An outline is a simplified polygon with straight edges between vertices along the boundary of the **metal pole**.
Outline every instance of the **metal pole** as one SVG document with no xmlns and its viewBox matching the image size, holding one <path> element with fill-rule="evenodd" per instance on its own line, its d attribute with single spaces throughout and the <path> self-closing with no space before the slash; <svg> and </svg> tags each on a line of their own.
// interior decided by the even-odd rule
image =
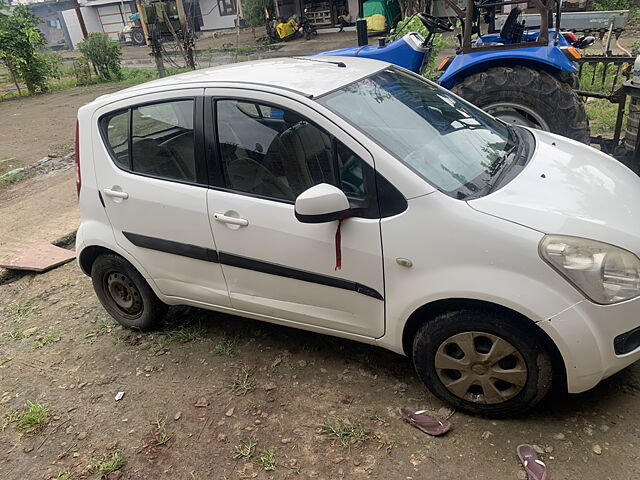
<svg viewBox="0 0 640 480">
<path fill-rule="evenodd" d="M 73 0 L 72 4 L 77 16 L 82 33 L 84 38 L 86 39 L 88 35 L 86 27 L 78 0 Z"/>
<path fill-rule="evenodd" d="M 364 0 L 358 0 L 358 17 L 356 21 L 356 27 L 358 42 L 358 46 L 366 46 L 368 43 L 368 37 L 366 20 L 364 18 L 364 10 L 363 6 Z"/>
</svg>

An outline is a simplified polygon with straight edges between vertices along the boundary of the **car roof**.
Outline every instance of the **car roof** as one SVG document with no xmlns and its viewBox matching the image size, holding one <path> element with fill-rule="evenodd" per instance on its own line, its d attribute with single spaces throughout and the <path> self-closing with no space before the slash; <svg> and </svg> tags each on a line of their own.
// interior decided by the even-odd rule
<svg viewBox="0 0 640 480">
<path fill-rule="evenodd" d="M 100 97 L 100 100 L 117 100 L 144 93 L 148 90 L 176 89 L 188 87 L 214 87 L 218 84 L 238 84 L 238 86 L 263 86 L 293 91 L 308 97 L 316 97 L 374 73 L 388 66 L 388 63 L 364 58 L 320 56 L 318 57 L 292 57 L 244 62 L 196 70 L 152 81 L 122 90 L 118 92 Z"/>
</svg>

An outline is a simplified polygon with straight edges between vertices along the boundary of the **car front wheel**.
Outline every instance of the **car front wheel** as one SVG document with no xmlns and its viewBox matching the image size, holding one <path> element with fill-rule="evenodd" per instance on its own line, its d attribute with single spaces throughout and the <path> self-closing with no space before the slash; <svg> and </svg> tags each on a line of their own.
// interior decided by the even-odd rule
<svg viewBox="0 0 640 480">
<path fill-rule="evenodd" d="M 442 315 L 424 324 L 416 334 L 413 346 L 413 361 L 418 374 L 433 394 L 461 411 L 492 417 L 508 417 L 523 413 L 538 403 L 549 391 L 553 378 L 551 355 L 531 325 L 522 325 L 523 320 L 499 312 L 462 310 Z"/>
<path fill-rule="evenodd" d="M 113 318 L 124 327 L 141 330 L 148 329 L 160 322 L 167 312 L 167 305 L 160 301 L 146 281 L 130 263 L 120 256 L 113 254 L 105 254 L 98 257 L 94 262 L 91 269 L 91 276 L 94 289 L 102 305 Z"/>
</svg>

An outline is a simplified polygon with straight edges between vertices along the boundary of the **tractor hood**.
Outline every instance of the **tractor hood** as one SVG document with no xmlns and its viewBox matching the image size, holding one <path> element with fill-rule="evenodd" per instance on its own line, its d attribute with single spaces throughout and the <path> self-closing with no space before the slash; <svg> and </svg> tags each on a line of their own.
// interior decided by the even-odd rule
<svg viewBox="0 0 640 480">
<path fill-rule="evenodd" d="M 521 173 L 506 185 L 487 196 L 467 202 L 471 207 L 478 211 L 526 226 L 544 233 L 576 236 L 597 240 L 619 246 L 640 255 L 640 178 L 625 166 L 607 155 L 575 141 L 553 134 L 531 129 L 536 139 L 536 149 L 530 161 Z"/>
</svg>

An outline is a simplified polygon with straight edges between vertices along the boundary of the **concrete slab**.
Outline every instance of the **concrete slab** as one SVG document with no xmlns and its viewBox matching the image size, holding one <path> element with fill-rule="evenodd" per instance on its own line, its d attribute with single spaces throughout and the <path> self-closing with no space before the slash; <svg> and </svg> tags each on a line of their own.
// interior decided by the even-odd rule
<svg viewBox="0 0 640 480">
<path fill-rule="evenodd" d="M 58 247 L 45 240 L 40 240 L 27 246 L 14 255 L 0 260 L 0 267 L 15 270 L 25 270 L 39 272 L 43 272 L 73 260 L 76 252 Z"/>
</svg>

